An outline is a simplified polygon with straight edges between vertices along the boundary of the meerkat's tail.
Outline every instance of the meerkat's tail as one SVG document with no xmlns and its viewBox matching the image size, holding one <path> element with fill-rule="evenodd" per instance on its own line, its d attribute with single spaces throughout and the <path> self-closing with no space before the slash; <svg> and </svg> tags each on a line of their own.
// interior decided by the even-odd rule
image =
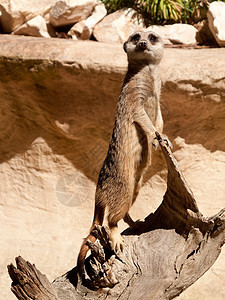
<svg viewBox="0 0 225 300">
<path fill-rule="evenodd" d="M 90 233 L 84 240 L 81 246 L 77 261 L 77 267 L 78 273 L 81 279 L 83 280 L 85 276 L 85 270 L 84 266 L 85 264 L 85 260 L 87 253 L 89 249 L 89 247 L 86 243 L 88 239 L 89 240 L 93 243 L 95 242 L 96 238 Z M 94 227 L 93 225 L 93 227 L 92 230 Z"/>
<path fill-rule="evenodd" d="M 90 240 L 93 244 L 96 240 L 97 239 L 93 236 L 92 231 L 94 229 L 95 225 L 102 225 L 104 217 L 105 209 L 106 208 L 101 205 L 97 205 L 96 203 L 95 207 L 95 211 L 93 223 L 90 229 L 90 233 L 89 234 L 84 240 L 81 246 L 77 261 L 77 266 L 78 274 L 82 280 L 83 282 L 85 279 L 85 260 L 89 247 L 86 243 L 87 243 L 87 240 Z"/>
</svg>

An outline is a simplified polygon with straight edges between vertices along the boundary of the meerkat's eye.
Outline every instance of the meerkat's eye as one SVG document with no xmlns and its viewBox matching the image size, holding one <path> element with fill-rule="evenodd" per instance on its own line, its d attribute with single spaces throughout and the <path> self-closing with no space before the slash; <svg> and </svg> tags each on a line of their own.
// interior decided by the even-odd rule
<svg viewBox="0 0 225 300">
<path fill-rule="evenodd" d="M 140 38 L 140 34 L 136 34 L 132 37 L 131 38 L 131 42 L 137 43 L 138 42 Z"/>
<path fill-rule="evenodd" d="M 158 42 L 158 37 L 153 34 L 150 34 L 148 38 L 149 38 L 150 42 L 154 43 Z"/>
</svg>

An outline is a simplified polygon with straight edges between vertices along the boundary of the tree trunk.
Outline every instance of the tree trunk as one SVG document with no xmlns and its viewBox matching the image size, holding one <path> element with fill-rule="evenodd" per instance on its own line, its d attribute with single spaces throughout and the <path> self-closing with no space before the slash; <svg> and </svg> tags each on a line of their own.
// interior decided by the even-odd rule
<svg viewBox="0 0 225 300">
<path fill-rule="evenodd" d="M 12 264 L 8 266 L 10 276 L 12 280 L 12 290 L 18 299 L 63 300 L 70 299 L 147 299 L 172 299 L 180 294 L 205 273 L 213 264 L 217 258 L 225 241 L 225 209 L 210 218 L 204 218 L 198 209 L 197 204 L 192 193 L 179 169 L 178 165 L 169 148 L 158 133 L 158 139 L 168 167 L 167 190 L 160 206 L 155 212 L 146 217 L 144 222 L 139 222 L 135 230 L 128 229 L 123 232 L 125 243 L 125 250 L 117 255 L 110 250 L 107 228 L 98 226 L 94 229 L 94 233 L 98 239 L 93 245 L 90 241 L 91 254 L 86 260 L 86 280 L 82 283 L 78 279 L 76 267 L 50 284 L 46 277 L 37 270 L 34 265 L 24 261 L 21 257 L 17 257 L 17 269 Z"/>
</svg>

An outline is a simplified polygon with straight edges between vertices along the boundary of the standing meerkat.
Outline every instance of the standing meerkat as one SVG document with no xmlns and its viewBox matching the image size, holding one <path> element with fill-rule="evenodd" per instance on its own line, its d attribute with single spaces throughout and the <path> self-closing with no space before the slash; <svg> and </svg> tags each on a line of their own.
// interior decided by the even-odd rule
<svg viewBox="0 0 225 300">
<path fill-rule="evenodd" d="M 111 246 L 114 251 L 123 250 L 123 240 L 118 229 L 118 222 L 122 219 L 131 227 L 135 227 L 135 223 L 131 218 L 128 212 L 130 208 L 135 201 L 139 192 L 142 182 L 143 175 L 151 163 L 152 144 L 156 143 L 155 136 L 156 131 L 162 132 L 163 126 L 163 122 L 160 107 L 161 82 L 159 72 L 159 64 L 163 55 L 163 42 L 159 35 L 153 32 L 136 32 L 129 37 L 128 41 L 124 43 L 124 50 L 127 54 L 128 60 L 128 70 L 125 77 L 121 93 L 118 101 L 114 127 L 107 155 L 99 174 L 95 197 L 95 207 L 93 223 L 90 229 L 90 233 L 83 243 L 77 260 L 78 271 L 81 277 L 84 278 L 84 263 L 87 252 L 89 248 L 86 244 L 87 239 L 93 242 L 97 239 L 91 233 L 95 225 L 102 225 L 106 208 L 108 211 L 108 224 L 110 231 L 110 240 Z"/>
</svg>

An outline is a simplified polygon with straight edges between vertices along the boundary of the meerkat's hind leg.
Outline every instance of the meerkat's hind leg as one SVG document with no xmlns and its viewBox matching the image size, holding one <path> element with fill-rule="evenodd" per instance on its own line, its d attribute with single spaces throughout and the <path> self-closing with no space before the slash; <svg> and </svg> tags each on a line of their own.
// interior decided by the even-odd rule
<svg viewBox="0 0 225 300">
<path fill-rule="evenodd" d="M 124 240 L 121 235 L 118 227 L 117 224 L 109 224 L 110 232 L 110 243 L 112 250 L 116 253 L 120 252 L 118 251 L 123 251 L 124 247 Z"/>
<path fill-rule="evenodd" d="M 168 137 L 164 134 L 160 134 L 162 138 L 162 140 L 166 142 L 167 146 L 169 146 L 172 150 L 173 148 L 173 146 Z M 155 149 L 155 151 L 157 150 L 159 143 L 159 142 L 157 138 L 158 137 L 155 137 L 152 143 Z"/>
</svg>

